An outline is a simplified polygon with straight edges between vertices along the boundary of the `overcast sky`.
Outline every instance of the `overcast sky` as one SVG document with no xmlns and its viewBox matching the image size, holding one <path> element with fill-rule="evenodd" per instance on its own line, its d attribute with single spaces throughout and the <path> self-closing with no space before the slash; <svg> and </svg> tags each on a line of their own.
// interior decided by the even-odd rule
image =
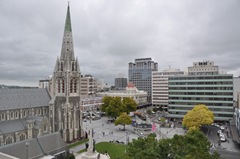
<svg viewBox="0 0 240 159">
<path fill-rule="evenodd" d="M 159 64 L 159 71 L 170 67 L 185 70 L 194 62 L 210 60 L 220 67 L 221 70 L 239 76 L 240 72 L 240 0 L 70 0 L 70 7 L 75 54 L 78 58 L 82 75 L 91 74 L 97 78 L 103 78 L 106 83 L 113 84 L 114 78 L 121 74 L 128 77 L 128 63 L 133 61 L 137 58 L 143 58 L 150 57 Z M 52 74 L 57 56 L 60 56 L 68 0 L 0 0 L 0 84 L 12 85 L 37 86 L 40 79 L 44 79 Z"/>
</svg>

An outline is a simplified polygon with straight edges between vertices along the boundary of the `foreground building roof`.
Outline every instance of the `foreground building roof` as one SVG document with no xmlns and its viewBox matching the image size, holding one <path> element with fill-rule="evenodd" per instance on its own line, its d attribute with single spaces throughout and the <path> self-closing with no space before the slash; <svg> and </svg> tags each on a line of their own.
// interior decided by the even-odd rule
<svg viewBox="0 0 240 159">
<path fill-rule="evenodd" d="M 47 154 L 49 155 L 53 155 L 67 150 L 67 145 L 63 140 L 60 133 L 58 132 L 56 133 L 54 133 L 38 137 L 39 138 L 34 138 L 27 140 L 22 141 L 0 147 L 0 152 L 22 159 L 25 159 L 26 157 L 26 151 L 27 147 L 26 146 L 26 142 L 30 143 L 29 144 L 28 149 L 28 157 L 32 159 L 36 159 L 42 157 Z"/>
</svg>

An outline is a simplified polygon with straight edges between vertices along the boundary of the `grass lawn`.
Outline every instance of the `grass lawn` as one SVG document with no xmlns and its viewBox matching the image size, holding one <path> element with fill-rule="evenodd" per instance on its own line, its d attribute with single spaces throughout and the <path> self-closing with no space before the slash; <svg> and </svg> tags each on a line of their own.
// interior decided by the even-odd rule
<svg viewBox="0 0 240 159">
<path fill-rule="evenodd" d="M 88 141 L 90 139 L 82 139 L 82 140 L 72 143 L 68 145 L 68 148 L 71 148 L 82 144 Z"/>
<path fill-rule="evenodd" d="M 126 145 L 122 144 L 114 143 L 106 142 L 103 142 L 96 144 L 96 148 L 97 152 L 104 153 L 105 153 L 106 150 L 109 155 L 110 155 L 111 159 L 113 159 L 120 158 L 125 152 Z"/>
</svg>

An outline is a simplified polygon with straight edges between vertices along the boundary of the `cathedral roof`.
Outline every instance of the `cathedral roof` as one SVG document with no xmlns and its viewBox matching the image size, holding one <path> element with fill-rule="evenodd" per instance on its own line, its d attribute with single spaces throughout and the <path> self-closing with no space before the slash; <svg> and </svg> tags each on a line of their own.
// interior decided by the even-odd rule
<svg viewBox="0 0 240 159">
<path fill-rule="evenodd" d="M 0 147 L 0 152 L 19 158 L 24 159 L 22 158 L 26 158 L 26 142 L 30 143 L 29 144 L 28 149 L 28 157 L 31 158 L 38 158 L 42 157 L 46 154 L 53 155 L 60 152 L 67 150 L 67 145 L 63 140 L 60 133 L 58 132 L 54 133 L 53 133 L 35 138 L 29 139 L 30 140 L 25 140 L 13 143 L 14 144 L 5 145 Z"/>
<path fill-rule="evenodd" d="M 44 106 L 48 106 L 51 99 L 51 98 L 47 90 L 46 89 L 38 88 L 23 88 L 9 89 L 3 88 L 1 89 L 0 90 L 0 110 L 10 110 L 24 108 L 40 107 Z"/>
<path fill-rule="evenodd" d="M 1 121 L 0 124 L 0 132 L 3 134 L 13 133 L 15 132 L 22 131 L 27 129 L 26 125 L 26 121 L 25 123 L 24 119 L 16 119 L 18 120 L 13 120 Z"/>
</svg>

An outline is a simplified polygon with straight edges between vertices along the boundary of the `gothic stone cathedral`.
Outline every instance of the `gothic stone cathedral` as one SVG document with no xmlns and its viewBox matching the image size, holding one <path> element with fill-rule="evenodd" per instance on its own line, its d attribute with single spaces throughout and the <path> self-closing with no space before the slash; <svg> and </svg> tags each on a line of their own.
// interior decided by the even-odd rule
<svg viewBox="0 0 240 159">
<path fill-rule="evenodd" d="M 52 78 L 50 84 L 50 92 L 52 98 L 49 105 L 49 118 L 52 130 L 52 132 L 57 132 L 57 131 L 61 132 L 63 139 L 67 142 L 80 137 L 81 133 L 81 125 L 80 100 L 80 69 L 79 64 L 77 58 L 75 58 L 74 53 L 72 32 L 70 14 L 70 9 L 68 5 L 65 25 L 60 58 L 57 58 Z"/>
</svg>

